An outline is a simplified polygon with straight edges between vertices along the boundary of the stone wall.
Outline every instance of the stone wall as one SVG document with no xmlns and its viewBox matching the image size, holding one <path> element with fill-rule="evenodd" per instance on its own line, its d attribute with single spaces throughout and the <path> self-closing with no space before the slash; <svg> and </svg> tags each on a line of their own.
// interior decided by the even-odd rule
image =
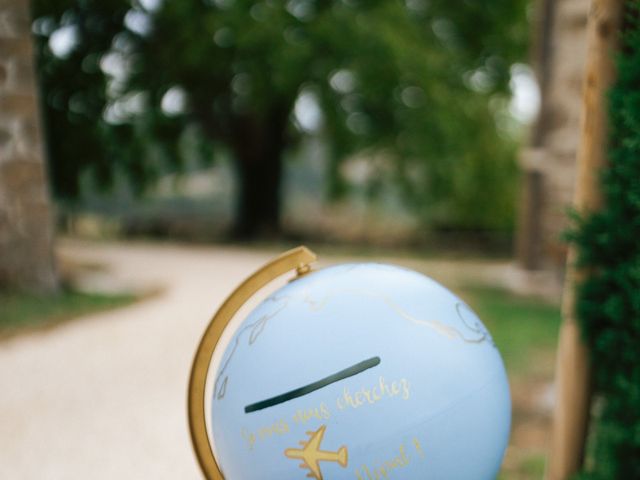
<svg viewBox="0 0 640 480">
<path fill-rule="evenodd" d="M 54 291 L 57 284 L 52 252 L 53 234 L 51 212 L 43 153 L 38 96 L 34 70 L 34 63 L 28 0 L 0 0 L 0 286 L 35 291 Z"/>
</svg>

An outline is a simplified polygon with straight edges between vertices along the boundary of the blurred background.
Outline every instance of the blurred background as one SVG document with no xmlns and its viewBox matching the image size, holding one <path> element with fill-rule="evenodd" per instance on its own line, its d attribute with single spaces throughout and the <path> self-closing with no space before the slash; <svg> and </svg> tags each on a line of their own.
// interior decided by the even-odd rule
<svg viewBox="0 0 640 480">
<path fill-rule="evenodd" d="M 191 358 L 210 315 L 236 284 L 277 252 L 305 242 L 320 255 L 321 265 L 351 260 L 396 262 L 429 274 L 463 297 L 487 324 L 503 354 L 510 375 L 514 404 L 513 433 L 500 479 L 537 479 L 543 476 L 553 400 L 553 368 L 566 249 L 562 239 L 574 185 L 588 1 L 494 0 L 485 1 L 399 0 L 16 0 L 0 2 L 0 383 L 0 477 L 38 479 L 117 478 L 200 478 L 187 434 L 185 392 Z"/>
</svg>

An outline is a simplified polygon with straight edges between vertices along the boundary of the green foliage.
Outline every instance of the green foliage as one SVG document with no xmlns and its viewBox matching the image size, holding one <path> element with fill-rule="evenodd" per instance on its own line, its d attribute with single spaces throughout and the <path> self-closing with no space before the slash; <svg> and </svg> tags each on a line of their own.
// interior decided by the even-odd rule
<svg viewBox="0 0 640 480">
<path fill-rule="evenodd" d="M 590 276 L 580 287 L 577 308 L 582 327 L 591 349 L 595 388 L 595 392 L 602 400 L 602 409 L 594 429 L 594 465 L 581 478 L 606 480 L 640 478 L 640 241 L 640 115 L 640 3 L 630 2 L 629 22 L 623 36 L 623 50 L 618 59 L 618 79 L 610 94 L 610 129 L 609 166 L 604 172 L 602 181 L 605 203 L 603 210 L 580 220 L 578 228 L 572 236 L 579 249 L 579 265 L 590 272 Z"/>
<path fill-rule="evenodd" d="M 188 129 L 205 146 L 230 152 L 241 167 L 270 163 L 276 170 L 284 153 L 306 135 L 321 135 L 330 147 L 330 192 L 338 196 L 349 188 L 338 167 L 349 155 L 382 152 L 387 160 L 370 180 L 372 193 L 381 181 L 396 181 L 419 216 L 431 221 L 475 227 L 503 228 L 510 225 L 514 200 L 514 141 L 497 129 L 497 118 L 505 113 L 510 66 L 523 57 L 528 31 L 525 18 L 526 0 L 492 0 L 488 2 L 464 2 L 413 0 L 328 0 L 199 0 L 127 2 L 122 0 L 33 0 L 37 25 L 49 27 L 37 29 L 50 145 L 54 190 L 59 197 L 77 198 L 79 173 L 92 170 L 99 184 L 109 185 L 120 170 L 142 188 L 163 168 L 180 168 L 184 161 L 178 140 Z M 311 99 L 322 112 L 322 123 L 314 132 L 295 121 L 294 107 L 301 98 Z M 77 42 L 68 56 L 53 55 L 50 46 L 51 34 L 62 26 L 77 28 Z M 119 70 L 108 75 L 109 63 Z"/>
<path fill-rule="evenodd" d="M 35 16 L 34 29 L 36 34 L 39 65 L 39 73 L 43 99 L 47 154 L 50 160 L 49 173 L 55 196 L 60 199 L 75 199 L 80 193 L 80 173 L 92 169 L 105 186 L 111 183 L 114 171 L 112 160 L 107 152 L 102 119 L 103 112 L 108 102 L 106 89 L 107 80 L 99 65 L 102 56 L 110 47 L 113 37 L 119 30 L 127 7 L 126 3 L 119 0 L 107 1 L 83 2 L 83 7 L 75 6 L 66 0 L 34 0 L 33 7 Z M 63 58 L 54 55 L 48 46 L 47 42 L 51 34 L 65 26 L 76 34 L 79 40 L 75 49 Z"/>
</svg>

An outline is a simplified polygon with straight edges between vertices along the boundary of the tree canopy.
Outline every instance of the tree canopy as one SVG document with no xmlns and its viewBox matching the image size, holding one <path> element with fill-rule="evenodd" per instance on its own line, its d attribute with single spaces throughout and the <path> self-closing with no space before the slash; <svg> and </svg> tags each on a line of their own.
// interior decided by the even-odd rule
<svg viewBox="0 0 640 480">
<path fill-rule="evenodd" d="M 182 0 L 178 2 L 155 0 L 129 2 L 122 0 L 34 0 L 35 29 L 38 39 L 54 191 L 58 197 L 73 199 L 79 194 L 78 174 L 88 170 L 107 187 L 119 170 L 126 173 L 135 185 L 143 189 L 163 165 L 179 168 L 184 159 L 177 140 L 188 131 L 198 142 L 200 154 L 206 161 L 217 148 L 231 153 L 241 182 L 237 231 L 248 236 L 276 227 L 279 215 L 279 190 L 283 154 L 306 135 L 320 135 L 329 147 L 329 191 L 337 196 L 349 189 L 337 166 L 352 154 L 382 153 L 385 159 L 371 179 L 373 191 L 380 181 L 395 181 L 419 216 L 477 227 L 505 227 L 513 207 L 514 144 L 504 126 L 509 93 L 510 67 L 523 57 L 527 35 L 525 1 L 453 2 L 441 0 L 332 0 Z M 311 125 L 305 124 L 294 111 L 318 111 Z"/>
</svg>

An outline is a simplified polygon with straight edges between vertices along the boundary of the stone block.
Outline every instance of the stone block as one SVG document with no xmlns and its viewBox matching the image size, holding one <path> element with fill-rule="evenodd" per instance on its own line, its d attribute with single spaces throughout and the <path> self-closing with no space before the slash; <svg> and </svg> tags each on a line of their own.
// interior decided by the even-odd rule
<svg viewBox="0 0 640 480">
<path fill-rule="evenodd" d="M 2 88 L 5 84 L 7 82 L 8 74 L 7 69 L 5 64 L 0 63 L 0 88 Z"/>
<path fill-rule="evenodd" d="M 0 37 L 5 38 L 16 38 L 23 37 L 31 34 L 31 19 L 27 0 L 15 0 L 0 8 Z"/>
<path fill-rule="evenodd" d="M 0 33 L 0 59 L 6 59 L 12 57 L 30 57 L 32 54 L 32 50 L 31 43 L 29 38 L 11 38 L 3 37 Z"/>
<path fill-rule="evenodd" d="M 29 0 L 0 0 L 0 9 L 8 9 L 29 12 Z"/>
<path fill-rule="evenodd" d="M 13 64 L 13 67 L 10 77 L 10 85 L 13 91 L 17 93 L 34 94 L 36 87 L 35 77 L 33 69 L 33 65 L 30 58 L 18 60 Z"/>
<path fill-rule="evenodd" d="M 10 197 L 16 198 L 19 202 L 22 198 L 22 195 L 26 194 L 36 196 L 35 190 L 42 189 L 45 182 L 44 170 L 43 166 L 39 161 L 32 159 L 19 158 L 6 161 L 0 164 L 0 179 L 2 180 L 4 192 Z"/>
<path fill-rule="evenodd" d="M 9 121 L 5 118 L 0 118 L 0 164 L 1 164 L 13 158 L 16 146 L 15 144 L 16 136 L 15 132 L 16 122 Z"/>
<path fill-rule="evenodd" d="M 10 131 L 2 128 L 0 128 L 0 148 L 4 147 L 5 146 L 11 141 L 12 137 L 12 135 Z"/>
<path fill-rule="evenodd" d="M 21 122 L 19 130 L 22 142 L 29 146 L 29 149 L 40 148 L 41 146 L 41 141 L 40 132 L 37 119 L 35 118 L 28 118 Z"/>
<path fill-rule="evenodd" d="M 5 93 L 0 95 L 0 113 L 4 116 L 12 115 L 14 116 L 23 117 L 36 116 L 38 112 L 35 96 L 32 94 L 11 94 Z"/>
</svg>

